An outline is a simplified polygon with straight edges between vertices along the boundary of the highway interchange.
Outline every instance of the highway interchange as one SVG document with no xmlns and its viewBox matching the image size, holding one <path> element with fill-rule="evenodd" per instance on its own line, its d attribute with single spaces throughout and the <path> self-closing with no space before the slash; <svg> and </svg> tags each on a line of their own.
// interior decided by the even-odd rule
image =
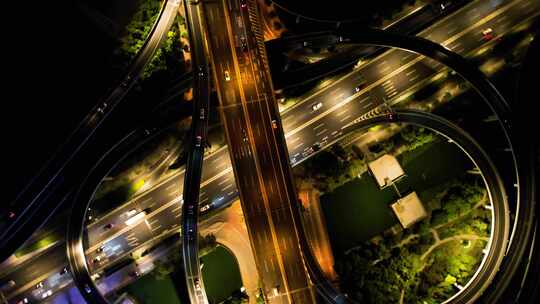
<svg viewBox="0 0 540 304">
<path fill-rule="evenodd" d="M 356 70 L 344 76 L 338 81 L 320 90 L 297 105 L 281 114 L 290 157 L 293 165 L 308 157 L 310 148 L 317 142 L 323 145 L 339 136 L 341 128 L 363 114 L 379 105 L 383 97 L 389 100 L 396 98 L 415 84 L 431 77 L 441 69 L 440 65 L 424 58 L 404 51 L 392 50 Z M 166 231 L 171 231 L 177 228 L 180 215 L 180 197 L 183 174 L 182 170 L 128 203 L 110 213 L 88 227 L 89 248 L 87 252 L 88 260 L 92 261 L 97 255 L 104 256 L 103 261 L 111 261 Z M 491 27 L 497 33 L 504 33 L 514 25 L 537 14 L 538 4 L 531 1 L 514 1 L 493 9 L 488 1 L 476 1 L 446 19 L 441 21 L 419 35 L 439 43 L 463 55 L 467 54 L 483 44 L 480 33 L 483 28 Z M 203 171 L 200 201 L 202 205 L 212 203 L 212 209 L 221 208 L 238 195 L 227 150 L 224 148 L 213 154 L 206 157 Z M 9 275 L 20 281 L 28 276 L 28 272 L 45 273 L 62 270 L 63 254 L 62 246 L 56 246 L 46 255 L 55 257 L 42 266 L 26 266 Z M 125 226 L 126 214 L 131 209 L 143 210 L 147 208 L 152 210 L 145 220 L 133 226 Z M 353 91 L 360 81 L 360 77 L 366 80 L 367 86 L 358 93 Z M 115 223 L 112 229 L 106 230 L 102 227 L 109 222 Z M 321 109 L 313 111 L 313 105 L 322 102 Z M 240 149 L 237 155 L 246 155 L 249 151 Z M 451 23 L 452 17 L 463 21 L 459 23 Z M 96 253 L 102 245 L 104 252 Z M 40 264 L 40 258 L 31 263 Z M 3 283 L 8 278 L 2 274 Z M 217 68 L 217 76 L 223 75 Z M 99 264 L 91 266 L 99 269 Z"/>
</svg>

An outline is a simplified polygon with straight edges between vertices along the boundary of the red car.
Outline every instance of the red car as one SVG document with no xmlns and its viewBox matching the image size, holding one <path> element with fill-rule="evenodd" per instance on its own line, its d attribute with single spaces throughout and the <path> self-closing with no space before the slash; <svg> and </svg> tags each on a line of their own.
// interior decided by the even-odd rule
<svg viewBox="0 0 540 304">
<path fill-rule="evenodd" d="M 482 30 L 483 40 L 485 41 L 489 41 L 493 39 L 494 38 L 494 34 L 492 29 L 490 28 L 488 28 L 483 31 Z"/>
</svg>

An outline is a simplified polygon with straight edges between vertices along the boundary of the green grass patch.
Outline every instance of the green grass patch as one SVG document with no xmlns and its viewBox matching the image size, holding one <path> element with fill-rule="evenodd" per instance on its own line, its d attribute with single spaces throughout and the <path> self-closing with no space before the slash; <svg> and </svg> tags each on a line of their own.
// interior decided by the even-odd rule
<svg viewBox="0 0 540 304">
<path fill-rule="evenodd" d="M 321 196 L 321 204 L 326 218 L 328 230 L 334 252 L 340 253 L 361 242 L 369 239 L 397 223 L 397 219 L 388 206 L 392 202 L 397 198 L 397 194 L 390 187 L 380 191 L 375 181 L 366 171 L 360 179 L 354 179 L 350 182 L 336 189 L 332 192 Z"/>
<path fill-rule="evenodd" d="M 49 246 L 55 242 L 60 240 L 60 236 L 55 233 L 50 233 L 39 240 L 37 241 L 24 246 L 16 251 L 15 251 L 14 255 L 18 258 L 19 258 L 25 255 L 46 247 Z"/>
<path fill-rule="evenodd" d="M 202 270 L 204 283 L 209 301 L 209 303 L 219 303 L 227 299 L 234 291 L 239 289 L 242 285 L 242 283 L 239 268 L 235 258 L 227 249 L 219 245 L 215 250 L 201 258 L 201 263 L 205 265 Z"/>
<path fill-rule="evenodd" d="M 441 185 L 454 178 L 458 178 L 463 175 L 466 170 L 474 168 L 469 158 L 453 143 L 449 143 L 445 140 L 438 140 L 434 142 L 398 156 L 398 160 L 402 166 L 407 176 L 397 184 L 398 188 L 401 192 L 416 191 L 423 202 L 427 202 L 434 198 Z"/>
<path fill-rule="evenodd" d="M 153 274 L 147 274 L 139 279 L 135 282 L 127 286 L 124 290 L 137 299 L 139 303 L 149 303 L 172 304 L 179 304 L 181 303 L 176 291 L 174 284 L 170 276 L 166 276 L 164 280 L 157 280 Z"/>
<path fill-rule="evenodd" d="M 360 179 L 355 179 L 331 192 L 321 196 L 321 204 L 326 218 L 328 231 L 334 252 L 339 255 L 346 250 L 381 233 L 385 230 L 398 222 L 389 205 L 397 199 L 397 195 L 391 186 L 380 191 L 374 179 L 366 171 Z M 438 187 L 448 181 L 461 175 L 468 169 L 472 169 L 472 163 L 467 157 L 455 144 L 449 143 L 445 140 L 435 140 L 435 141 L 399 155 L 398 158 L 407 176 L 398 182 L 397 186 L 401 193 L 405 194 L 409 191 L 416 191 L 422 201 L 426 203 L 434 198 L 440 189 Z"/>
</svg>

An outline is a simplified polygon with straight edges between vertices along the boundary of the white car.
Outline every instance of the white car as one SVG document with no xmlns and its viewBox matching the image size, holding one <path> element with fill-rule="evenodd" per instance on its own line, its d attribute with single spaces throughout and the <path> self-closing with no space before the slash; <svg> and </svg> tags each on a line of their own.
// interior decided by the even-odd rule
<svg viewBox="0 0 540 304">
<path fill-rule="evenodd" d="M 128 217 L 130 217 L 138 213 L 139 212 L 135 209 L 132 209 L 128 211 L 127 210 L 126 215 Z"/>
<path fill-rule="evenodd" d="M 312 106 L 312 110 L 315 111 L 321 108 L 322 106 L 322 102 L 319 102 L 313 105 Z"/>
<path fill-rule="evenodd" d="M 229 71 L 224 71 L 224 76 L 226 81 L 230 81 L 231 78 L 230 77 Z"/>
<path fill-rule="evenodd" d="M 200 208 L 200 212 L 203 212 L 209 209 L 210 209 L 210 204 L 206 204 L 208 205 L 204 205 L 204 206 Z"/>
</svg>

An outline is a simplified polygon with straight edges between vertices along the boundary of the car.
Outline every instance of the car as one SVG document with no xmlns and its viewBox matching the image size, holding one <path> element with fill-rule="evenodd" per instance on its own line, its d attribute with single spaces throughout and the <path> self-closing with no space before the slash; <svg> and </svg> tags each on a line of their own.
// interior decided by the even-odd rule
<svg viewBox="0 0 540 304">
<path fill-rule="evenodd" d="M 226 81 L 230 81 L 231 78 L 230 77 L 229 71 L 225 70 L 227 71 L 224 71 L 224 76 Z"/>
<path fill-rule="evenodd" d="M 52 290 L 48 290 L 42 293 L 42 297 L 43 299 L 47 298 L 47 297 L 52 295 Z"/>
<path fill-rule="evenodd" d="M 1 287 L 0 285 L 0 290 L 6 290 L 15 286 L 16 284 L 14 280 L 10 280 L 4 284 Z"/>
<path fill-rule="evenodd" d="M 363 82 L 361 83 L 354 88 L 354 92 L 352 93 L 357 93 L 361 91 L 365 86 L 366 85 L 365 82 Z"/>
<path fill-rule="evenodd" d="M 188 240 L 192 241 L 195 240 L 194 232 L 192 228 L 188 228 L 188 234 L 187 232 L 188 238 Z"/>
<path fill-rule="evenodd" d="M 100 256 L 96 256 L 93 260 L 93 263 L 96 264 L 100 262 L 101 261 L 101 257 Z"/>
<path fill-rule="evenodd" d="M 202 142 L 202 136 L 198 135 L 197 137 L 196 135 L 195 141 L 195 145 L 196 147 L 200 147 Z"/>
<path fill-rule="evenodd" d="M 114 227 L 114 224 L 113 223 L 109 223 L 107 224 L 103 227 L 105 231 L 106 230 L 109 230 Z"/>
<path fill-rule="evenodd" d="M 485 41 L 489 41 L 493 39 L 494 37 L 494 33 L 491 27 L 486 29 L 482 31 L 483 40 Z"/>
<path fill-rule="evenodd" d="M 40 282 L 36 284 L 36 289 L 39 289 L 43 287 L 43 282 Z"/>
<path fill-rule="evenodd" d="M 242 0 L 240 2 L 241 4 L 241 8 L 247 8 L 247 0 Z"/>
<path fill-rule="evenodd" d="M 100 253 L 103 252 L 104 248 L 104 246 L 101 246 L 97 248 L 96 252 Z"/>
<path fill-rule="evenodd" d="M 67 267 L 65 267 L 58 273 L 61 275 L 63 275 L 67 273 L 68 271 Z"/>
<path fill-rule="evenodd" d="M 127 210 L 126 215 L 128 217 L 130 217 L 138 213 L 137 209 L 132 209 L 128 211 Z"/>
<path fill-rule="evenodd" d="M 318 142 L 316 142 L 312 147 L 313 151 L 319 151 L 321 148 L 321 144 Z"/>
<path fill-rule="evenodd" d="M 203 65 L 199 65 L 198 68 L 198 75 L 201 77 L 205 76 L 206 72 L 205 74 L 205 67 Z"/>
<path fill-rule="evenodd" d="M 209 209 L 210 209 L 211 205 L 212 204 L 207 204 L 205 205 L 200 208 L 200 212 L 203 212 Z"/>
<path fill-rule="evenodd" d="M 272 120 L 272 127 L 273 129 L 277 129 L 278 128 L 277 121 L 276 120 Z"/>
<path fill-rule="evenodd" d="M 245 142 L 249 141 L 248 140 L 247 134 L 245 129 L 242 129 L 243 141 Z"/>
<path fill-rule="evenodd" d="M 187 206 L 188 210 L 188 214 L 193 215 L 194 213 L 194 205 L 189 205 Z"/>
<path fill-rule="evenodd" d="M 200 287 L 199 279 L 195 278 L 197 279 L 194 279 L 194 282 L 195 288 L 198 292 L 199 291 L 201 290 L 201 285 Z"/>
<path fill-rule="evenodd" d="M 323 102 L 319 102 L 312 105 L 312 110 L 315 111 L 321 108 L 323 104 L 321 103 Z"/>
<path fill-rule="evenodd" d="M 246 37 L 241 37 L 240 39 L 242 52 L 246 52 L 248 51 L 247 42 L 245 38 Z"/>
<path fill-rule="evenodd" d="M 29 303 L 28 297 L 27 299 L 26 297 L 21 300 L 16 303 L 18 304 L 24 304 Z"/>
<path fill-rule="evenodd" d="M 135 270 L 128 273 L 130 274 L 127 274 L 131 277 L 139 277 L 141 275 L 139 271 Z"/>
<path fill-rule="evenodd" d="M 203 108 L 201 108 L 199 113 L 199 117 L 202 121 L 205 117 L 205 109 Z"/>
<path fill-rule="evenodd" d="M 314 151 L 314 149 L 312 145 L 311 147 L 307 148 L 302 154 L 302 156 L 306 157 L 307 156 L 313 153 Z"/>
</svg>

